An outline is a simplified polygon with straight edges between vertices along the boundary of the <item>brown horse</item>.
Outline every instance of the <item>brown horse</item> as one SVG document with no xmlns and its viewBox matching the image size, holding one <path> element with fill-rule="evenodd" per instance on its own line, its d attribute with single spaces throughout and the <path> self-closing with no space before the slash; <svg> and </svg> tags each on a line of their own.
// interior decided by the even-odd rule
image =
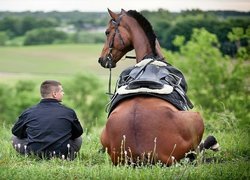
<svg viewBox="0 0 250 180">
<path fill-rule="evenodd" d="M 186 153 L 197 148 L 202 138 L 204 130 L 204 126 L 202 118 L 198 112 L 182 111 L 178 109 L 170 103 L 154 96 L 139 95 L 124 99 L 110 113 L 106 125 L 103 130 L 101 136 L 101 142 L 103 146 L 107 151 L 110 156 L 113 163 L 116 164 L 129 162 L 130 163 L 138 163 L 148 162 L 153 164 L 160 161 L 165 164 L 170 165 L 184 157 Z M 158 41 L 149 22 L 139 13 L 131 10 L 126 12 L 123 8 L 120 13 L 117 14 L 108 9 L 111 19 L 105 32 L 107 37 L 103 50 L 99 59 L 99 63 L 106 68 L 111 68 L 115 67 L 117 62 L 128 52 L 134 49 L 137 63 L 148 57 L 163 58 Z"/>
</svg>

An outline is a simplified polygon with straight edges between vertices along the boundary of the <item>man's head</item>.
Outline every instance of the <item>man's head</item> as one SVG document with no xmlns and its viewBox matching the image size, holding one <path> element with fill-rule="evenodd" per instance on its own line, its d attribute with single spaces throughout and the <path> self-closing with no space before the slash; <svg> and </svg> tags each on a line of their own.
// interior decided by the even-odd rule
<svg viewBox="0 0 250 180">
<path fill-rule="evenodd" d="M 58 101 L 62 101 L 63 96 L 64 94 L 62 86 L 60 82 L 53 80 L 47 80 L 45 81 L 41 84 L 40 89 L 41 97 L 44 99 L 50 98 L 58 100 Z"/>
</svg>

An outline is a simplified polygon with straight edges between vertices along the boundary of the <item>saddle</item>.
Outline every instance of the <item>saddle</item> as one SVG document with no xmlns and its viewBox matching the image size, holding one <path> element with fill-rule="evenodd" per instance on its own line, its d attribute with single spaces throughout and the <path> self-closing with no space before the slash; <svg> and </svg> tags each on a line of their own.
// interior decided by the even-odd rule
<svg viewBox="0 0 250 180">
<path fill-rule="evenodd" d="M 192 109 L 193 105 L 189 99 L 186 95 L 187 89 L 187 84 L 182 72 L 177 69 L 164 61 L 161 61 L 153 59 L 144 59 L 139 63 L 132 67 L 127 68 L 121 73 L 117 82 L 117 85 L 115 93 L 111 99 L 109 110 L 109 114 L 119 102 L 126 98 L 138 95 L 143 95 L 154 96 L 165 100 L 169 102 L 174 105 L 177 109 L 181 110 L 185 110 Z"/>
</svg>

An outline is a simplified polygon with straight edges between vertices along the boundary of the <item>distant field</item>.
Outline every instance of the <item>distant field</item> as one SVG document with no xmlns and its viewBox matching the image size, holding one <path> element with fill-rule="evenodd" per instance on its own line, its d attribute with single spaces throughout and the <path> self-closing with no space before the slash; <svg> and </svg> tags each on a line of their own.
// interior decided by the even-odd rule
<svg viewBox="0 0 250 180">
<path fill-rule="evenodd" d="M 72 45 L 50 45 L 36 46 L 14 47 L 0 47 L 0 82 L 5 82 L 9 80 L 32 79 L 36 78 L 40 79 L 51 78 L 58 78 L 56 79 L 66 78 L 78 73 L 91 73 L 96 75 L 102 78 L 107 79 L 109 74 L 109 70 L 101 67 L 97 62 L 101 52 L 103 44 L 94 44 L 76 45 L 70 44 Z M 117 79 L 117 75 L 125 68 L 135 63 L 135 60 L 122 60 L 118 64 L 116 68 L 112 71 L 113 79 Z"/>
</svg>

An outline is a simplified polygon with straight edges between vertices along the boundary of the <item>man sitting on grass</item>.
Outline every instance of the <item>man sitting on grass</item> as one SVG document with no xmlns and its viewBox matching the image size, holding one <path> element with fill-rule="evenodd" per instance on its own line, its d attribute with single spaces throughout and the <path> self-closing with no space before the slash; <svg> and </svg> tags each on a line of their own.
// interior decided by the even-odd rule
<svg viewBox="0 0 250 180">
<path fill-rule="evenodd" d="M 71 109 L 61 104 L 62 99 L 64 94 L 63 89 L 61 83 L 53 80 L 47 80 L 42 83 L 40 87 L 40 91 L 42 99 L 38 104 L 25 110 L 19 117 L 12 130 L 13 135 L 12 139 L 13 145 L 16 151 L 22 154 L 33 154 L 38 156 L 42 158 L 47 158 L 58 157 L 67 159 L 72 160 L 76 157 L 76 153 L 80 150 L 82 142 L 81 136 L 83 132 L 82 126 L 81 125 L 74 110 Z"/>
</svg>

